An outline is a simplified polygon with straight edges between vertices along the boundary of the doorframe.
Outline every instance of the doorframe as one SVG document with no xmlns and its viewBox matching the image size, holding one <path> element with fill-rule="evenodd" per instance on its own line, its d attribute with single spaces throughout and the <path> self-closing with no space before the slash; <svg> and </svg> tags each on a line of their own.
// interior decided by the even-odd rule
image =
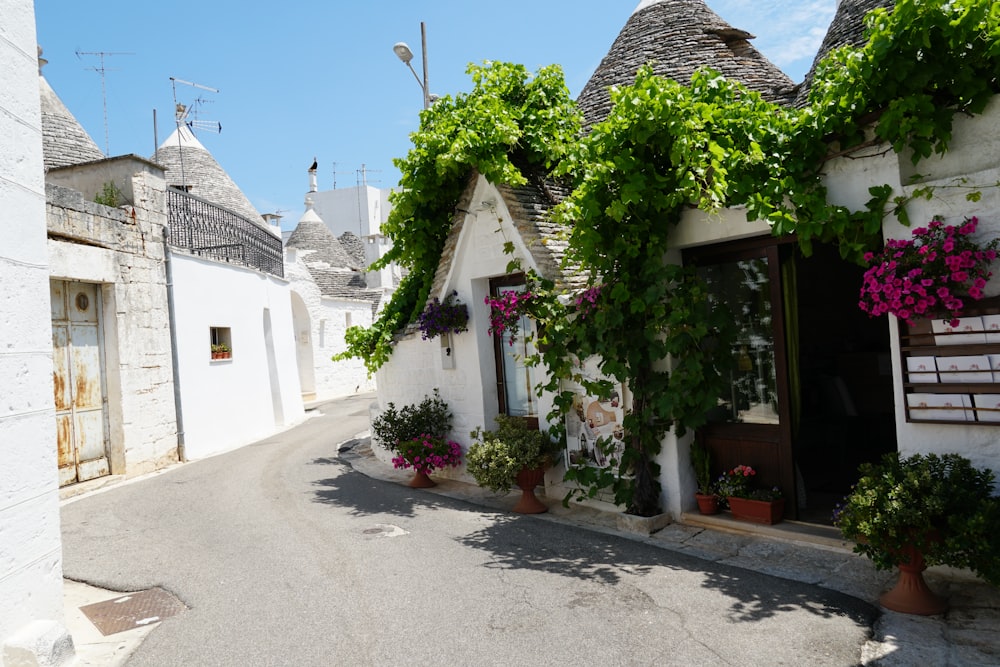
<svg viewBox="0 0 1000 667">
<path fill-rule="evenodd" d="M 686 249 L 681 252 L 684 265 L 710 264 L 762 257 L 767 259 L 772 321 L 771 331 L 774 342 L 774 361 L 779 420 L 777 425 L 736 423 L 707 424 L 697 430 L 696 437 L 708 444 L 711 439 L 775 442 L 777 447 L 778 469 L 776 476 L 764 471 L 761 479 L 766 483 L 774 479 L 788 500 L 785 504 L 786 518 L 797 518 L 797 489 L 790 405 L 790 384 L 788 374 L 787 339 L 785 329 L 785 308 L 781 275 L 782 248 L 794 244 L 796 240 L 795 236 L 775 237 L 767 236 L 732 241 Z M 727 459 L 713 452 L 716 461 Z"/>
</svg>

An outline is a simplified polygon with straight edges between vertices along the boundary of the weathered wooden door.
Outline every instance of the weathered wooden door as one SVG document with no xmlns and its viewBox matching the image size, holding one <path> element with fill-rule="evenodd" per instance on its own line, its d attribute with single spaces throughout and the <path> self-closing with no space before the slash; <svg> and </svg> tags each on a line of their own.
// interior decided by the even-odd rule
<svg viewBox="0 0 1000 667">
<path fill-rule="evenodd" d="M 50 284 L 53 340 L 53 373 L 57 431 L 59 476 L 61 486 L 109 474 L 108 446 L 107 397 L 104 375 L 103 331 L 100 316 L 100 289 L 94 284 L 53 280 Z"/>
</svg>

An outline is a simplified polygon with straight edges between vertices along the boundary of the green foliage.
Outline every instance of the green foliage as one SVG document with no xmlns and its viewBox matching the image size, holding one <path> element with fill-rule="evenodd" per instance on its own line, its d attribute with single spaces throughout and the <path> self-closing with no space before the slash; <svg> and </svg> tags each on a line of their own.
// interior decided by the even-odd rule
<svg viewBox="0 0 1000 667">
<path fill-rule="evenodd" d="M 435 387 L 433 397 L 427 396 L 418 404 L 410 404 L 398 409 L 391 401 L 385 410 L 372 421 L 371 427 L 374 438 L 383 447 L 391 451 L 398 452 L 400 442 L 411 441 L 424 435 L 443 440 L 451 430 L 452 416 L 446 402 L 441 399 L 439 392 Z"/>
<path fill-rule="evenodd" d="M 108 181 L 103 184 L 101 191 L 95 195 L 93 202 L 114 208 L 119 206 L 124 202 L 117 187 L 113 181 Z"/>
<path fill-rule="evenodd" d="M 862 476 L 835 515 L 835 521 L 846 538 L 859 541 L 854 550 L 869 557 L 878 569 L 889 569 L 907 558 L 900 549 L 910 544 L 922 552 L 928 565 L 946 565 L 971 569 L 991 583 L 1000 584 L 1000 551 L 995 550 L 1000 532 L 1000 500 L 992 496 L 994 476 L 990 470 L 975 469 L 968 460 L 956 454 L 934 455 L 915 455 L 902 459 L 894 453 L 885 456 L 879 464 L 862 464 L 860 471 Z"/>
<path fill-rule="evenodd" d="M 501 414 L 496 417 L 497 430 L 489 431 L 478 427 L 469 434 L 475 441 L 470 447 L 466 456 L 467 469 L 480 485 L 498 493 L 508 493 L 521 469 L 534 469 L 548 467 L 561 448 L 560 441 L 551 438 L 547 432 L 530 427 L 524 419 Z"/>
<path fill-rule="evenodd" d="M 707 447 L 699 440 L 694 440 L 689 447 L 691 464 L 694 469 L 699 493 L 709 495 L 713 493 L 713 478 L 711 470 L 711 455 Z"/>
<path fill-rule="evenodd" d="M 346 338 L 348 349 L 334 359 L 342 359 L 354 356 L 364 359 L 369 372 L 375 372 L 391 355 L 392 335 L 416 319 L 424 307 L 458 201 L 473 169 L 495 183 L 517 185 L 526 182 L 519 167 L 549 168 L 561 160 L 580 130 L 580 118 L 557 65 L 542 68 L 532 76 L 523 66 L 506 63 L 489 62 L 468 67 L 474 86 L 470 93 L 443 97 L 421 114 L 420 129 L 411 135 L 413 146 L 405 158 L 394 160 L 401 173 L 400 189 L 389 196 L 393 207 L 381 230 L 394 242 L 391 250 L 371 267 L 377 269 L 394 262 L 409 271 L 405 284 L 395 291 L 371 329 L 353 328 Z"/>
<path fill-rule="evenodd" d="M 580 495 L 593 497 L 599 489 L 612 488 L 616 501 L 638 515 L 656 513 L 659 500 L 657 457 L 664 434 L 672 427 L 678 435 L 701 425 L 724 380 L 713 350 L 726 348 L 732 318 L 713 304 L 706 289 L 689 269 L 666 264 L 673 249 L 671 233 L 686 208 L 709 211 L 744 206 L 749 220 L 766 220 L 775 236 L 794 234 L 806 256 L 815 242 L 836 243 L 844 260 L 857 261 L 880 243 L 883 217 L 894 214 L 907 225 L 906 198 L 887 185 L 873 185 L 865 208 L 855 212 L 828 202 L 820 171 L 833 153 L 887 141 L 896 152 L 911 151 L 914 162 L 948 147 L 954 113 L 978 113 L 998 90 L 1000 70 L 1000 8 L 984 0 L 897 0 L 894 10 L 877 10 L 867 20 L 870 40 L 859 48 L 847 46 L 833 52 L 818 65 L 805 109 L 784 108 L 708 69 L 695 73 L 689 86 L 655 76 L 650 68 L 641 68 L 633 85 L 612 91 L 613 110 L 585 135 L 579 132 L 579 118 L 557 67 L 542 68 L 532 78 L 522 66 L 500 63 L 469 67 L 474 86 L 470 93 L 442 99 L 423 113 L 408 156 L 396 162 L 402 173 L 401 190 L 393 195 L 393 210 L 383 229 L 395 244 L 381 263 L 397 262 L 410 272 L 372 328 L 348 330 L 346 356 L 361 356 L 372 373 L 392 354 L 392 336 L 415 320 L 425 303 L 459 197 L 474 169 L 495 183 L 523 184 L 522 168 L 540 169 L 571 180 L 575 190 L 553 214 L 568 230 L 567 262 L 601 291 L 592 311 L 575 309 L 550 279 L 532 275 L 530 315 L 537 321 L 539 356 L 526 362 L 545 364 L 549 374 L 538 390 L 552 392 L 558 409 L 570 408 L 560 383 L 573 375 L 573 359 L 601 358 L 601 372 L 627 385 L 633 399 L 625 418 L 628 446 L 612 468 L 572 467 L 566 477 L 581 484 Z M 600 383 L 584 384 L 588 391 L 601 392 Z M 910 196 L 932 196 L 926 188 Z"/>
</svg>

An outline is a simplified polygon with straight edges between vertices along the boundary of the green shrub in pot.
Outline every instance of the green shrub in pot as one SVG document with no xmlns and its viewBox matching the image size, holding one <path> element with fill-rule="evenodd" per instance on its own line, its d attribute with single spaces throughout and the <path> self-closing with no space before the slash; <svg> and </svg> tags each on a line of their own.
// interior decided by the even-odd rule
<svg viewBox="0 0 1000 667">
<path fill-rule="evenodd" d="M 535 469 L 550 466 L 561 448 L 561 444 L 551 438 L 547 431 L 541 431 L 533 427 L 523 418 L 499 414 L 496 419 L 497 428 L 492 432 L 479 427 L 470 433 L 474 441 L 466 455 L 466 468 L 479 485 L 498 493 L 508 493 L 514 484 L 518 473 L 523 469 Z"/>
</svg>

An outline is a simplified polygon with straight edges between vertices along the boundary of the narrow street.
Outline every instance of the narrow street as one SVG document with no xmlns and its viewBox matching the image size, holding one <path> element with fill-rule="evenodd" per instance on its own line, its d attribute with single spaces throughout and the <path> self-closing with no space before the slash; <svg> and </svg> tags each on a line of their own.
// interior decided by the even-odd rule
<svg viewBox="0 0 1000 667">
<path fill-rule="evenodd" d="M 178 597 L 189 609 L 159 623 L 127 663 L 135 666 L 518 665 L 857 665 L 875 610 L 853 598 L 823 589 L 673 553 L 646 544 L 527 516 L 509 514 L 366 477 L 338 457 L 338 445 L 368 429 L 369 394 L 323 404 L 300 426 L 255 444 L 63 505 L 64 576 L 116 591 L 137 591 L 159 586 Z"/>
</svg>

